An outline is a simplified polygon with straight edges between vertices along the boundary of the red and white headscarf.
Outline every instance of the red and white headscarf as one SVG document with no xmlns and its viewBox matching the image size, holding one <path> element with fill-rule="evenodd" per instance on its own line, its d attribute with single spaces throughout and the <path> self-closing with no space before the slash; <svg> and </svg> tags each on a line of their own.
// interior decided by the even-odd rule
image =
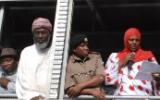
<svg viewBox="0 0 160 100">
<path fill-rule="evenodd" d="M 141 40 L 141 32 L 136 28 L 130 28 L 125 32 L 124 37 L 124 46 L 125 46 L 123 50 L 119 52 L 117 56 L 119 59 L 119 60 L 124 59 L 124 58 L 127 54 L 131 52 L 129 49 L 128 45 L 128 41 L 131 36 L 136 36 L 140 38 L 140 42 Z M 135 57 L 134 60 L 133 58 L 134 62 L 142 61 L 143 60 L 147 60 L 153 57 L 154 57 L 151 51 L 146 51 L 142 50 L 140 46 L 139 47 L 138 49 L 135 53 Z"/>
<path fill-rule="evenodd" d="M 50 21 L 46 18 L 39 17 L 35 19 L 32 24 L 32 28 L 31 29 L 33 33 L 36 29 L 42 28 L 44 28 L 47 29 L 50 33 L 52 30 L 52 25 Z"/>
</svg>

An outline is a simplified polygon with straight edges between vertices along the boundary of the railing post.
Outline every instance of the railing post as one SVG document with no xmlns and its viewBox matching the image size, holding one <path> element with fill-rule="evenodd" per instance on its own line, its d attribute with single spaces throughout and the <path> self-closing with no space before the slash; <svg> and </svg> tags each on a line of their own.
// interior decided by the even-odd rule
<svg viewBox="0 0 160 100">
<path fill-rule="evenodd" d="M 54 26 L 54 30 L 53 34 L 52 43 L 51 47 L 49 60 L 51 68 L 51 80 L 49 96 L 50 99 L 58 99 L 63 100 L 64 93 L 65 77 L 66 66 L 67 62 L 68 54 L 69 41 L 70 37 L 71 24 L 72 16 L 72 10 L 73 0 L 57 0 L 56 10 Z"/>
<path fill-rule="evenodd" d="M 0 43 L 2 40 L 1 41 L 2 38 L 2 29 L 4 17 L 4 14 L 5 10 L 3 6 L 0 8 Z"/>
</svg>

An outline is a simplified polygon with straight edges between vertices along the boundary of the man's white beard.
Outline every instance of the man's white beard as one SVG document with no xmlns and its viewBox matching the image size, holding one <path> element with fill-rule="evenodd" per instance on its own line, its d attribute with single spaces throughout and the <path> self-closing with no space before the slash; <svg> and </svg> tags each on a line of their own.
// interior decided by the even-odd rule
<svg viewBox="0 0 160 100">
<path fill-rule="evenodd" d="M 50 36 L 49 36 L 46 42 L 42 43 L 35 42 L 36 48 L 40 51 L 42 51 L 46 49 L 48 45 L 50 40 Z"/>
</svg>

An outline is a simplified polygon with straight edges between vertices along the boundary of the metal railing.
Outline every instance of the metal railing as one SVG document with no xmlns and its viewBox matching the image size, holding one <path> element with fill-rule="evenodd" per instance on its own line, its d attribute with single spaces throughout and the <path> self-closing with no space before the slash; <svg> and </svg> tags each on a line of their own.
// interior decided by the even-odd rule
<svg viewBox="0 0 160 100">
<path fill-rule="evenodd" d="M 152 99 L 150 100 L 160 100 L 160 96 L 139 96 L 141 95 L 137 96 L 118 96 L 110 95 L 106 95 L 105 98 L 108 99 L 123 99 L 121 100 L 130 99 L 137 99 L 135 100 L 139 99 L 137 100 L 141 99 L 145 99 L 146 100 L 147 99 L 148 100 Z M 75 98 L 69 98 L 69 97 L 65 95 L 64 98 L 64 100 L 73 100 L 71 99 L 76 100 L 92 100 L 96 98 L 90 95 L 82 95 L 74 99 Z"/>
<path fill-rule="evenodd" d="M 151 100 L 149 99 L 154 100 L 160 100 L 160 96 L 118 96 L 110 95 L 106 95 L 105 98 L 108 99 L 121 99 L 125 100 L 126 99 L 146 99 Z M 0 94 L 0 100 L 18 100 L 16 94 Z M 77 96 L 76 100 L 91 100 L 95 99 L 93 96 L 89 95 L 82 95 L 78 97 Z M 64 100 L 70 100 L 74 98 L 72 98 L 70 99 L 69 97 L 65 95 L 64 98 Z M 56 99 L 59 100 L 61 99 Z"/>
<path fill-rule="evenodd" d="M 0 100 L 18 100 L 17 97 L 17 95 L 15 94 L 0 94 Z"/>
<path fill-rule="evenodd" d="M 1 6 L 0 9 L 0 40 L 1 42 L 2 30 L 3 22 L 5 10 L 5 7 Z"/>
</svg>

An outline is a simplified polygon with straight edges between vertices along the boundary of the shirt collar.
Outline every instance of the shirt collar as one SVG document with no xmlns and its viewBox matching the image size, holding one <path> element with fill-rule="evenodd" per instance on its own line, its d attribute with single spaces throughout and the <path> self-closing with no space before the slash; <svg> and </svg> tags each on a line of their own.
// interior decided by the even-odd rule
<svg viewBox="0 0 160 100">
<path fill-rule="evenodd" d="M 73 60 L 73 63 L 83 63 L 89 60 L 90 59 L 89 56 L 88 56 L 83 59 L 82 59 L 79 57 L 73 54 L 72 56 Z"/>
</svg>

